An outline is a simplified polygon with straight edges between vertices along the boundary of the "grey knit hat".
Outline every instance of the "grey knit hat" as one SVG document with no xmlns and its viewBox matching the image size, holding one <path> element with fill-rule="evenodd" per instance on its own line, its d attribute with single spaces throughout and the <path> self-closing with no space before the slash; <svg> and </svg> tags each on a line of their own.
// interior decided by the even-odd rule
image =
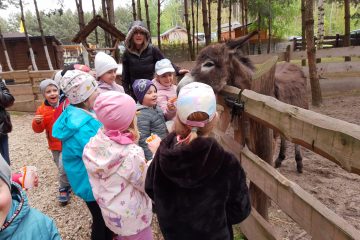
<svg viewBox="0 0 360 240">
<path fill-rule="evenodd" d="M 45 90 L 49 85 L 52 85 L 56 86 L 56 87 L 59 91 L 60 89 L 58 85 L 54 80 L 50 79 L 46 79 L 42 81 L 41 82 L 39 86 L 40 87 L 40 91 L 44 96 Z"/>
<path fill-rule="evenodd" d="M 10 167 L 0 153 L 0 179 L 3 180 L 8 186 L 10 190 L 11 188 L 11 171 Z"/>
</svg>

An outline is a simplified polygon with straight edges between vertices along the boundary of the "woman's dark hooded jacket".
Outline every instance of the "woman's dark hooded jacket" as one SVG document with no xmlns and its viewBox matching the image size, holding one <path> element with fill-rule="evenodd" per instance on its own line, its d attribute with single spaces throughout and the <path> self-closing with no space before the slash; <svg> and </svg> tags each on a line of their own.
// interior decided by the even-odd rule
<svg viewBox="0 0 360 240">
<path fill-rule="evenodd" d="M 245 174 L 239 162 L 234 155 L 225 151 L 213 138 L 198 137 L 188 145 L 176 145 L 175 133 L 171 133 L 162 142 L 148 170 L 145 185 L 145 189 L 150 198 L 154 201 L 154 206 L 164 238 L 168 240 L 197 240 L 201 239 L 212 240 L 220 240 L 233 239 L 231 225 L 239 223 L 250 214 L 251 208 Z"/>
<path fill-rule="evenodd" d="M 124 53 L 122 58 L 123 68 L 123 72 L 122 76 L 123 86 L 126 93 L 134 97 L 132 86 L 133 82 L 137 79 L 153 79 L 155 71 L 155 66 L 156 62 L 164 58 L 164 56 L 157 47 L 154 46 L 150 43 L 151 39 L 150 33 L 142 21 L 134 21 L 129 28 L 125 41 L 125 45 L 126 49 Z M 145 33 L 145 41 L 143 47 L 139 52 L 135 50 L 135 47 L 132 41 L 133 36 L 136 31 L 140 31 Z M 179 68 L 177 66 L 173 65 L 175 69 L 178 75 Z"/>
<path fill-rule="evenodd" d="M 13 104 L 15 100 L 11 93 L 9 91 L 4 82 L 0 78 L 0 86 L 1 90 L 0 95 L 0 134 L 6 134 L 12 131 L 12 126 L 9 113 L 4 109 L 13 105 Z"/>
</svg>

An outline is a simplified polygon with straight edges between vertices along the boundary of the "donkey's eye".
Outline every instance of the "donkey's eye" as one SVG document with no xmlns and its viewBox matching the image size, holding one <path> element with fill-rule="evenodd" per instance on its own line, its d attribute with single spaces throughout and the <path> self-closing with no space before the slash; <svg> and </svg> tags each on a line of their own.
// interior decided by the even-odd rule
<svg viewBox="0 0 360 240">
<path fill-rule="evenodd" d="M 214 63 L 211 61 L 209 61 L 205 63 L 202 65 L 205 67 L 210 67 L 214 66 Z"/>
</svg>

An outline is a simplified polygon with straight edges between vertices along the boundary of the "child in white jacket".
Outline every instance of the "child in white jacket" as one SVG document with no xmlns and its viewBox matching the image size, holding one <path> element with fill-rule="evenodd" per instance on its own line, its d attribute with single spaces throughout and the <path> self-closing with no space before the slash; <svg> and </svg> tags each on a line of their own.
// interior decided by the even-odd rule
<svg viewBox="0 0 360 240">
<path fill-rule="evenodd" d="M 133 99 L 129 95 L 113 91 L 109 91 L 99 95 L 96 100 L 93 108 L 100 122 L 102 122 L 104 127 L 100 129 L 84 148 L 83 157 L 86 168 L 88 173 L 94 196 L 100 207 L 106 226 L 120 236 L 116 239 L 124 239 L 129 240 L 134 239 L 153 240 L 150 226 L 152 218 L 152 206 L 151 201 L 144 190 L 144 185 L 147 168 L 143 151 L 136 143 L 139 137 L 136 124 L 136 105 Z"/>
</svg>

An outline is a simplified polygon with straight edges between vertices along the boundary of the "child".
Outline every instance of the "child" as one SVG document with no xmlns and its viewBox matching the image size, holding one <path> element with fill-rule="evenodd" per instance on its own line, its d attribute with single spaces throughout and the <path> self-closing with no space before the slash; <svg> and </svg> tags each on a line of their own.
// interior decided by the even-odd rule
<svg viewBox="0 0 360 240">
<path fill-rule="evenodd" d="M 138 112 L 137 119 L 137 123 L 140 133 L 139 145 L 143 148 L 145 155 L 146 160 L 151 160 L 153 155 L 149 149 L 147 145 L 146 140 L 151 134 L 156 134 L 162 139 L 166 137 L 167 131 L 164 115 L 161 109 L 157 105 L 157 90 L 153 83 L 149 80 L 145 79 L 139 79 L 134 82 L 132 88 L 135 95 L 138 100 L 137 108 Z"/>
<path fill-rule="evenodd" d="M 59 181 L 59 193 L 58 200 L 63 206 L 67 204 L 69 200 L 69 196 L 70 186 L 65 172 L 64 171 L 62 162 L 61 157 L 61 149 L 62 151 L 61 141 L 60 141 L 52 136 L 52 131 L 53 125 L 55 121 L 54 113 L 56 109 L 65 99 L 64 95 L 61 99 L 59 96 L 60 91 L 58 86 L 55 81 L 50 79 L 45 79 L 40 84 L 40 91 L 45 99 L 43 103 L 38 107 L 32 122 L 32 128 L 35 133 L 42 133 L 45 129 L 48 143 L 48 147 L 51 151 L 54 161 L 59 171 L 58 175 Z"/>
<path fill-rule="evenodd" d="M 180 91 L 177 102 L 177 116 L 175 120 L 175 132 L 171 133 L 162 141 L 148 170 L 145 185 L 146 192 L 154 202 L 154 206 L 164 238 L 169 240 L 178 239 L 196 240 L 201 239 L 233 239 L 231 225 L 239 223 L 249 215 L 251 209 L 245 175 L 240 163 L 234 155 L 224 150 L 222 146 L 214 139 L 208 136 L 216 124 L 217 117 L 216 110 L 216 97 L 211 87 L 203 83 L 195 82 L 183 87 Z"/>
<path fill-rule="evenodd" d="M 118 68 L 118 66 L 115 60 L 110 56 L 103 52 L 100 52 L 96 54 L 95 59 L 95 63 L 96 77 L 99 83 L 99 89 L 101 92 L 110 91 L 108 90 L 118 91 L 124 93 L 124 88 L 116 83 L 115 81 L 116 77 L 116 72 Z"/>
<path fill-rule="evenodd" d="M 9 166 L 0 154 L 0 239 L 4 240 L 11 239 L 26 239 L 59 240 L 61 239 L 55 224 L 53 220 L 39 211 L 30 207 L 28 201 L 26 194 L 17 183 L 11 183 L 10 176 L 11 178 L 11 171 Z"/>
<path fill-rule="evenodd" d="M 144 189 L 144 185 L 147 167 L 143 151 L 136 143 L 139 137 L 136 124 L 136 106 L 135 102 L 129 95 L 113 91 L 109 91 L 99 95 L 94 104 L 94 110 L 98 118 L 104 125 L 84 148 L 83 157 L 95 198 L 99 204 L 106 224 L 113 232 L 119 235 L 118 239 L 132 240 L 133 239 L 152 240 L 152 233 L 150 225 L 152 218 L 152 207 L 151 201 L 146 194 Z"/>
<path fill-rule="evenodd" d="M 87 73 L 77 70 L 69 70 L 64 75 L 61 82 L 61 87 L 70 102 L 70 104 L 58 118 L 53 127 L 53 136 L 62 141 L 63 149 L 62 153 L 63 157 L 63 165 L 71 186 L 74 193 L 85 201 L 93 218 L 92 231 L 91 235 L 92 239 L 112 239 L 112 232 L 106 227 L 99 207 L 94 198 L 87 173 L 82 158 L 83 150 L 89 139 L 95 135 L 101 124 L 95 117 L 91 111 L 95 100 L 98 95 L 96 79 Z"/>
<path fill-rule="evenodd" d="M 163 59 L 156 62 L 155 67 L 155 77 L 152 81 L 154 85 L 157 89 L 157 96 L 158 94 L 157 103 L 162 110 L 167 121 L 168 120 L 172 120 L 175 116 L 176 112 L 176 108 L 174 103 L 176 100 L 176 87 L 174 84 L 174 75 L 175 71 L 169 59 Z"/>
</svg>

